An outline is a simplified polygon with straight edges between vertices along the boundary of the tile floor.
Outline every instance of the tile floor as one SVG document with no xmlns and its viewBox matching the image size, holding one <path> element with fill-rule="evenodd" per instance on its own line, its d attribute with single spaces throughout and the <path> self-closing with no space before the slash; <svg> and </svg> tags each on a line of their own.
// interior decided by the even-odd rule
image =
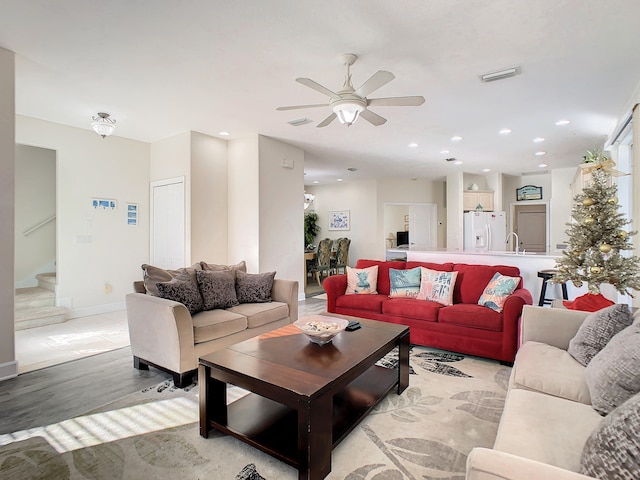
<svg viewBox="0 0 640 480">
<path fill-rule="evenodd" d="M 72 319 L 63 323 L 16 331 L 15 338 L 16 354 L 19 374 L 31 371 L 128 346 L 129 340 L 126 310 Z M 299 302 L 299 316 L 320 313 L 326 309 L 326 295 Z"/>
</svg>

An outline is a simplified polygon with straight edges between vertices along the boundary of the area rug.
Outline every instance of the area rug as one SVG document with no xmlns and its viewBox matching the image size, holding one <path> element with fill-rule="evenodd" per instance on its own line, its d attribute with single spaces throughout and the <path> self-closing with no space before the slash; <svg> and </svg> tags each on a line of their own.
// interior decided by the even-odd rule
<svg viewBox="0 0 640 480">
<path fill-rule="evenodd" d="M 199 436 L 198 423 L 197 387 L 193 385 L 185 389 L 175 389 L 169 381 L 126 397 L 80 417 L 39 429 L 0 436 L 0 478 L 25 479 L 184 479 L 294 480 L 299 477 L 295 469 L 233 438 L 212 431 L 208 440 Z M 467 455 L 475 446 L 492 447 L 504 402 L 510 368 L 502 366 L 497 362 L 413 346 L 410 357 L 411 367 L 410 385 L 401 396 L 391 393 L 378 406 L 332 453 L 332 472 L 326 478 L 337 480 L 463 480 Z M 382 363 L 392 368 L 398 360 L 391 354 Z M 238 388 L 229 395 L 232 400 L 246 393 Z"/>
</svg>

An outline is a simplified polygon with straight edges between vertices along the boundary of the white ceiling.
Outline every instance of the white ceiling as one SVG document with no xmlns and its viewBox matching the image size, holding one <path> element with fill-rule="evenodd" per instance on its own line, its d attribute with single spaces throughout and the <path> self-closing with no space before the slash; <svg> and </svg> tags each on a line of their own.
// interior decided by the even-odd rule
<svg viewBox="0 0 640 480">
<path fill-rule="evenodd" d="M 306 150 L 305 183 L 380 177 L 439 178 L 457 169 L 478 174 L 485 168 L 509 174 L 538 171 L 540 161 L 554 168 L 578 165 L 585 150 L 601 147 L 623 116 L 639 80 L 640 0 L 333 0 L 314 1 L 294 0 L 153 0 L 65 1 L 0 0 L 0 46 L 16 53 L 16 113 L 90 130 L 91 116 L 102 110 L 117 120 L 115 135 L 151 142 L 191 130 L 216 136 L 228 130 L 233 138 L 259 133 L 296 145 Z M 314 127 L 330 113 L 329 107 L 285 112 L 276 111 L 277 106 L 324 103 L 327 97 L 293 81 L 306 76 L 334 91 L 342 87 L 344 70 L 339 58 L 344 52 L 359 55 L 351 73 L 356 88 L 378 70 L 390 70 L 397 77 L 369 97 L 421 95 L 427 100 L 421 107 L 377 107 L 371 109 L 389 120 L 378 128 L 361 119 L 349 128 L 335 121 L 325 128 Z M 520 64 L 520 76 L 482 84 L 480 74 Z M 293 128 L 287 121 L 307 116 L 313 123 Z M 465 162 L 460 167 L 444 161 L 451 156 Z M 558 127 L 554 123 L 563 117 L 572 120 L 568 126 Z M 456 133 L 464 138 L 456 144 L 449 139 Z M 541 145 L 532 142 L 538 135 L 547 138 Z M 511 128 L 511 135 L 498 135 L 501 128 Z M 538 149 L 549 152 L 545 157 L 533 156 Z"/>
</svg>

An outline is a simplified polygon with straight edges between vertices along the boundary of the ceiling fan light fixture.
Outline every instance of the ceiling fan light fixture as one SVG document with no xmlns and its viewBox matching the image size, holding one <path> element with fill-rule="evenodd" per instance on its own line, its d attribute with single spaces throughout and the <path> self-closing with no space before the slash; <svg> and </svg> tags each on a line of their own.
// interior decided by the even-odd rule
<svg viewBox="0 0 640 480">
<path fill-rule="evenodd" d="M 338 101 L 333 104 L 332 108 L 337 117 L 340 122 L 345 125 L 350 126 L 356 121 L 362 111 L 364 111 L 365 107 L 362 103 L 354 101 L 347 100 L 343 101 Z"/>
<path fill-rule="evenodd" d="M 92 117 L 93 121 L 91 125 L 94 131 L 103 138 L 105 138 L 113 133 L 115 126 L 116 121 L 113 119 L 111 119 L 109 113 L 99 112 L 97 115 Z"/>
</svg>

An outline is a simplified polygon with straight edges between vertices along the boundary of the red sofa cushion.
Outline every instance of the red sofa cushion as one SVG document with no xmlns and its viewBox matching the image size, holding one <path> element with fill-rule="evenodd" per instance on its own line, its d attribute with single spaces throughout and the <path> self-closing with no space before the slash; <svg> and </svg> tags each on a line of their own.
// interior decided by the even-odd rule
<svg viewBox="0 0 640 480">
<path fill-rule="evenodd" d="M 418 267 L 424 267 L 432 270 L 448 272 L 453 270 L 454 263 L 450 262 L 442 263 L 443 264 L 437 263 L 426 262 L 412 261 L 407 261 L 405 265 L 405 269 L 410 269 Z"/>
<path fill-rule="evenodd" d="M 502 331 L 503 319 L 503 314 L 495 311 L 487 307 L 475 304 L 455 304 L 441 309 L 438 315 L 438 322 L 444 324 L 448 324 L 468 327 L 494 331 Z"/>
<path fill-rule="evenodd" d="M 506 276 L 519 277 L 521 273 L 517 267 L 500 265 L 495 266 L 464 264 L 454 264 L 453 270 L 458 272 L 453 300 L 455 304 L 477 304 L 477 303 L 485 288 L 496 272 Z M 517 288 L 517 289 L 522 287 L 522 278 Z"/>
<path fill-rule="evenodd" d="M 378 265 L 378 271 L 377 290 L 379 294 L 388 296 L 390 293 L 389 268 L 404 270 L 406 261 L 385 261 L 375 260 L 359 259 L 356 264 L 356 268 L 360 269 Z"/>
<path fill-rule="evenodd" d="M 433 322 L 438 321 L 438 313 L 444 305 L 434 302 L 421 300 L 417 300 L 412 298 L 391 298 L 384 302 L 382 306 L 382 314 L 391 315 Z"/>
<path fill-rule="evenodd" d="M 379 313 L 382 313 L 382 305 L 385 300 L 388 300 L 388 295 L 376 294 L 351 294 L 349 295 L 342 295 L 336 298 L 336 307 L 352 309 L 357 309 Z"/>
</svg>

